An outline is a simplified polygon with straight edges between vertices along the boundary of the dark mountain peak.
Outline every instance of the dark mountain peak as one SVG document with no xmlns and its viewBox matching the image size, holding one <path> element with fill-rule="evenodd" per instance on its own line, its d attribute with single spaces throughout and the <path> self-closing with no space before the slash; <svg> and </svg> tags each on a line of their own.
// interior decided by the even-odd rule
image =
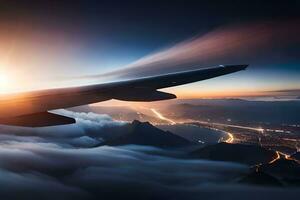
<svg viewBox="0 0 300 200">
<path fill-rule="evenodd" d="M 264 171 L 272 171 L 274 172 L 291 171 L 289 172 L 293 171 L 299 173 L 299 178 L 300 176 L 300 164 L 298 163 L 294 160 L 282 158 L 279 159 L 271 163 L 268 163 L 260 166 L 260 169 Z"/>
<path fill-rule="evenodd" d="M 282 158 L 281 158 L 277 160 L 276 161 L 271 163 L 272 164 L 267 164 L 270 166 L 274 166 L 272 167 L 279 166 L 280 168 L 285 167 L 300 167 L 300 165 L 294 160 Z"/>
<path fill-rule="evenodd" d="M 144 128 L 149 127 L 147 128 L 154 127 L 153 125 L 148 122 L 141 122 L 137 120 L 133 120 L 135 121 L 132 121 L 131 125 L 135 128 Z"/>
<path fill-rule="evenodd" d="M 226 161 L 237 162 L 250 165 L 254 165 L 263 163 L 267 163 L 274 159 L 277 155 L 276 152 L 269 150 L 263 148 L 257 145 L 232 144 L 224 143 L 218 143 L 218 144 L 207 146 L 205 147 L 192 152 L 191 154 L 193 157 L 200 158 L 215 160 Z"/>
<path fill-rule="evenodd" d="M 261 171 L 258 171 L 254 170 L 249 174 L 248 174 L 240 179 L 239 182 L 241 183 L 250 184 L 259 185 L 276 186 L 282 186 L 283 184 L 278 179 L 273 176 Z"/>
<path fill-rule="evenodd" d="M 116 138 L 106 142 L 105 144 L 108 145 L 124 145 L 131 144 L 142 145 L 146 145 L 160 147 L 178 147 L 188 145 L 192 143 L 189 141 L 168 131 L 164 131 L 152 125 L 148 122 L 141 122 L 137 120 L 135 120 L 130 124 L 126 125 L 123 130 L 124 130 L 124 134 Z"/>
<path fill-rule="evenodd" d="M 143 123 L 137 120 L 133 120 L 131 124 L 134 125 L 139 125 Z"/>
<path fill-rule="evenodd" d="M 278 177 L 284 181 L 289 184 L 295 184 L 300 185 L 300 164 L 294 160 L 281 158 L 281 159 L 276 160 L 275 162 L 264 164 L 259 167 L 259 170 L 272 175 Z"/>
</svg>

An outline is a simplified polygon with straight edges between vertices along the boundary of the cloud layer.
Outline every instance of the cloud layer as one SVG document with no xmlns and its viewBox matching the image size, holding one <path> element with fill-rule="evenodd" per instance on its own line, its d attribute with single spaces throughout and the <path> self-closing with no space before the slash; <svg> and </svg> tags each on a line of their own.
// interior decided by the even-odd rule
<svg viewBox="0 0 300 200">
<path fill-rule="evenodd" d="M 106 115 L 102 115 L 79 113 L 61 110 L 60 114 L 76 117 L 77 124 L 68 126 L 37 129 L 16 128 L 4 126 L 0 126 L 0 194 L 3 199 L 33 199 L 37 198 L 48 199 L 139 199 L 200 199 L 198 197 L 214 199 L 228 199 L 245 197 L 247 191 L 246 199 L 255 198 L 264 195 L 271 195 L 276 198 L 284 196 L 295 195 L 296 191 L 289 192 L 279 189 L 257 188 L 253 187 L 236 185 L 235 180 L 239 177 L 248 173 L 248 168 L 243 165 L 233 163 L 185 159 L 176 157 L 176 151 L 169 151 L 152 147 L 128 145 L 130 146 L 115 147 L 103 146 L 93 147 L 107 138 L 107 132 L 114 133 L 113 129 L 122 127 L 124 123 L 114 121 Z"/>
</svg>

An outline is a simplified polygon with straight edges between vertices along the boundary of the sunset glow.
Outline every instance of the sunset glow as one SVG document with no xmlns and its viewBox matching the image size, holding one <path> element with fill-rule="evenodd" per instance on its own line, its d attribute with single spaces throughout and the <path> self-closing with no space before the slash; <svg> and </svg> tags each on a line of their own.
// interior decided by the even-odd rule
<svg viewBox="0 0 300 200">
<path fill-rule="evenodd" d="M 10 81 L 10 79 L 4 71 L 0 71 L 0 93 L 4 93 L 9 92 L 11 84 L 13 84 Z"/>
<path fill-rule="evenodd" d="M 0 0 L 0 198 L 6 200 L 30 199 L 99 200 L 141 199 L 204 200 L 257 200 L 297 199 L 300 195 L 300 23 L 300 0 L 277 1 L 257 0 L 246 1 L 152 0 L 38 0 Z"/>
</svg>

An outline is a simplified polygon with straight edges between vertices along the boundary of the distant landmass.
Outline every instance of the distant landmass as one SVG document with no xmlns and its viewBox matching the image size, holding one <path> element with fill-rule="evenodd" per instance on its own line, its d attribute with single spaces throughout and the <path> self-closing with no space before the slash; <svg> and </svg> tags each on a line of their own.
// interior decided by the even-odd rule
<svg viewBox="0 0 300 200">
<path fill-rule="evenodd" d="M 267 163 L 271 161 L 277 157 L 277 156 L 276 152 L 262 148 L 262 147 L 255 145 L 232 144 L 224 143 L 217 143 L 219 144 L 211 145 L 207 146 L 194 151 L 189 154 L 193 157 L 199 159 L 206 159 L 222 161 L 228 161 L 241 163 L 251 165 L 255 165 L 263 163 Z"/>
<path fill-rule="evenodd" d="M 112 145 L 110 146 L 123 145 L 133 144 L 140 145 L 146 145 L 150 146 L 170 148 L 173 147 L 180 147 L 185 146 L 193 144 L 189 141 L 168 131 L 164 131 L 151 125 L 150 123 L 146 122 L 140 122 L 136 120 L 135 120 L 130 124 L 126 125 L 122 127 L 122 128 L 124 132 L 125 133 L 118 137 L 108 141 L 103 144 L 106 145 Z"/>
<path fill-rule="evenodd" d="M 227 122 L 229 118 L 231 122 L 262 123 L 260 122 L 269 123 L 273 123 L 280 124 L 284 123 L 291 124 L 297 124 L 300 120 L 300 101 L 251 101 L 235 99 L 227 99 L 225 100 L 203 100 L 191 101 L 192 103 L 186 103 L 174 104 L 167 106 L 161 111 L 167 116 L 173 119 L 185 119 L 206 120 L 204 121 L 211 120 L 221 122 Z"/>
</svg>

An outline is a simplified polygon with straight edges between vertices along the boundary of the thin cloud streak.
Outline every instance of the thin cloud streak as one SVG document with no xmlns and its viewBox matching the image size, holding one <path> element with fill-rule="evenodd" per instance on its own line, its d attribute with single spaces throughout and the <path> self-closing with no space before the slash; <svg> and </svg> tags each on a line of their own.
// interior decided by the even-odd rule
<svg viewBox="0 0 300 200">
<path fill-rule="evenodd" d="M 285 21 L 274 22 L 256 23 L 240 26 L 239 25 L 220 28 L 214 31 L 210 32 L 203 36 L 195 37 L 189 40 L 180 43 L 174 46 L 152 54 L 142 58 L 118 70 L 103 74 L 78 77 L 76 78 L 93 79 L 108 79 L 106 78 L 122 79 L 154 75 L 176 71 L 185 70 L 222 64 L 231 64 L 244 63 L 251 64 L 253 59 L 255 58 L 255 60 L 263 55 L 265 51 L 278 47 L 282 48 L 290 44 L 290 42 L 300 42 L 299 36 L 300 30 L 298 26 L 300 20 L 295 20 L 287 22 Z"/>
</svg>

